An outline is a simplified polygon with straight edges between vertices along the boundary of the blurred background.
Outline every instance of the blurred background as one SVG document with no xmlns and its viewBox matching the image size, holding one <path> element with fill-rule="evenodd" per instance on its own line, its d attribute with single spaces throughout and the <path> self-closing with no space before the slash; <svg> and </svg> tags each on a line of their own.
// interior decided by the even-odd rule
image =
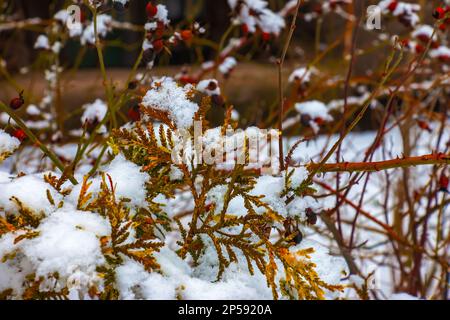
<svg viewBox="0 0 450 320">
<path fill-rule="evenodd" d="M 2 11 L 0 18 L 0 57 L 5 61 L 8 73 L 22 86 L 30 87 L 33 80 L 32 89 L 38 97 L 45 87 L 43 68 L 45 64 L 40 57 L 42 52 L 33 49 L 36 38 L 46 30 L 42 27 L 1 30 L 2 20 L 6 17 L 15 21 L 33 18 L 50 19 L 57 11 L 68 6 L 73 1 L 55 0 L 16 0 L 12 1 L 0 0 Z M 274 61 L 280 53 L 286 35 L 282 34 L 278 39 L 272 39 L 268 42 L 259 41 L 242 49 L 236 57 L 239 62 L 238 66 L 229 79 L 222 79 L 223 90 L 231 103 L 241 112 L 248 114 L 248 122 L 253 124 L 265 116 L 264 110 L 270 109 L 277 100 L 277 69 Z M 329 75 L 341 75 L 346 73 L 349 64 L 345 61 L 349 54 L 354 23 L 336 13 L 327 14 L 324 19 L 304 19 L 304 13 L 313 11 L 321 1 L 310 1 L 302 7 L 293 41 L 287 56 L 284 75 L 285 79 L 297 67 L 307 65 L 337 39 L 343 37 L 342 41 L 325 55 L 317 67 Z M 71 75 L 70 82 L 71 91 L 63 97 L 63 102 L 70 110 L 104 95 L 98 67 L 97 53 L 94 47 L 81 47 L 78 41 L 70 40 L 61 52 L 59 58 L 66 71 L 77 64 L 77 72 Z M 218 44 L 229 26 L 231 12 L 226 0 L 163 0 L 158 2 L 167 5 L 172 25 L 175 29 L 189 28 L 195 20 L 208 30 L 202 38 L 213 44 Z M 105 40 L 105 60 L 108 71 L 108 76 L 119 82 L 126 78 L 141 49 L 143 33 L 126 30 L 114 30 Z M 358 56 L 353 72 L 355 76 L 367 77 L 368 70 L 378 68 L 386 56 L 386 31 L 392 33 L 406 34 L 410 31 L 394 19 L 390 21 L 383 21 L 382 30 L 367 31 L 361 28 L 358 37 L 358 49 L 363 53 Z M 157 61 L 153 74 L 174 76 L 183 65 L 198 66 L 206 60 L 214 59 L 216 51 L 207 45 L 190 47 L 185 44 L 171 48 L 171 54 L 164 54 Z M 141 26 L 146 22 L 145 6 L 148 0 L 132 0 L 127 10 L 122 13 L 110 8 L 104 8 L 115 20 L 127 22 Z M 366 7 L 379 1 L 358 0 L 344 9 L 357 15 L 364 15 Z M 342 90 L 329 90 L 315 94 L 316 99 L 327 101 L 342 97 Z M 428 9 L 420 12 L 427 15 L 426 20 L 432 21 L 431 13 L 434 6 L 442 1 L 418 0 L 412 2 L 420 3 Z M 8 100 L 17 93 L 13 87 L 0 84 L 0 99 Z M 270 7 L 276 11 L 282 9 L 287 0 L 269 0 Z M 363 127 L 371 129 L 371 120 L 361 122 Z M 89 16 L 88 9 L 82 10 Z M 353 93 L 357 95 L 356 86 Z"/>
</svg>

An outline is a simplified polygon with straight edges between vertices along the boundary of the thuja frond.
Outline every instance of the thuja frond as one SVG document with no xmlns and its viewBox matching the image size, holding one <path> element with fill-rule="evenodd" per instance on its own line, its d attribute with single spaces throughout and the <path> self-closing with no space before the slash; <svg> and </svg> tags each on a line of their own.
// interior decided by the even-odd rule
<svg viewBox="0 0 450 320">
<path fill-rule="evenodd" d="M 13 295 L 13 291 L 14 292 L 12 288 L 9 288 L 5 290 L 0 292 L 0 300 L 5 300 L 12 299 Z"/>
<path fill-rule="evenodd" d="M 9 232 L 14 232 L 16 229 L 16 227 L 10 223 L 4 218 L 1 215 L 0 218 L 0 237 L 4 234 L 8 233 Z"/>
<path fill-rule="evenodd" d="M 68 195 L 71 191 L 71 189 L 70 188 L 62 189 L 63 184 L 68 180 L 68 176 L 66 175 L 62 175 L 61 178 L 57 178 L 56 176 L 51 173 L 49 173 L 44 175 L 44 178 L 45 182 L 49 184 L 53 189 L 59 193 L 64 196 Z"/>
<path fill-rule="evenodd" d="M 310 254 L 314 252 L 313 248 L 292 252 L 286 248 L 277 248 L 276 253 L 278 258 L 284 266 L 285 276 L 281 283 L 282 292 L 292 298 L 299 299 L 325 299 L 325 289 L 331 292 L 338 291 L 342 291 L 343 287 L 339 285 L 330 285 L 320 279 L 315 269 L 316 265 L 310 261 Z"/>
<path fill-rule="evenodd" d="M 141 108 L 140 109 L 142 113 L 150 118 L 158 121 L 165 124 L 171 128 L 172 130 L 176 130 L 176 126 L 174 124 L 170 119 L 167 112 L 162 111 L 147 107 L 141 106 Z"/>
<path fill-rule="evenodd" d="M 99 294 L 95 288 L 91 288 L 91 295 L 96 296 L 102 300 L 119 300 L 119 292 L 115 285 L 115 281 L 116 277 L 115 269 L 107 266 L 100 266 L 96 270 L 102 277 L 104 281 L 104 288 Z"/>
<path fill-rule="evenodd" d="M 140 123 L 136 123 L 136 129 L 132 131 L 124 129 L 114 131 L 113 134 L 114 143 L 120 151 L 122 151 L 127 159 L 139 165 L 143 166 L 143 170 L 152 173 L 152 171 L 161 169 L 161 167 L 167 167 L 171 162 L 171 146 L 173 146 L 173 142 L 168 140 L 168 137 L 172 138 L 172 132 L 164 130 L 162 125 L 159 129 L 159 140 L 156 138 L 153 125 L 151 123 L 147 124 L 145 131 Z"/>
<path fill-rule="evenodd" d="M 18 210 L 18 215 L 14 215 L 10 216 L 10 223 L 19 228 L 28 227 L 37 228 L 39 225 L 41 218 L 42 220 L 43 215 L 39 213 L 36 213 L 31 209 L 25 206 L 17 197 L 13 196 L 10 200 L 16 203 Z"/>
<path fill-rule="evenodd" d="M 193 121 L 202 121 L 202 127 L 206 129 L 209 125 L 208 121 L 206 120 L 207 114 L 211 107 L 211 98 L 212 97 L 206 96 L 202 98 L 198 111 L 195 114 L 193 119 L 195 120 Z"/>
<path fill-rule="evenodd" d="M 83 181 L 78 199 L 77 205 L 77 209 L 80 210 L 85 207 L 91 198 L 92 197 L 92 193 L 87 192 L 92 184 L 92 182 L 88 182 L 88 177 L 86 175 L 83 179 Z"/>
<path fill-rule="evenodd" d="M 0 164 L 14 153 L 10 152 L 2 152 L 4 153 L 0 153 Z"/>
<path fill-rule="evenodd" d="M 20 235 L 14 239 L 14 244 L 16 244 L 21 241 L 25 239 L 32 239 L 37 237 L 41 234 L 40 233 L 39 231 L 35 231 L 29 230 L 25 233 Z"/>
<path fill-rule="evenodd" d="M 26 277 L 27 280 L 25 285 L 27 286 L 22 296 L 23 300 L 69 300 L 69 290 L 66 286 L 60 290 L 41 290 L 41 285 L 44 280 L 43 276 L 36 279 L 35 274 L 31 274 Z M 57 280 L 57 274 L 56 276 L 55 280 Z"/>
<path fill-rule="evenodd" d="M 156 128 L 151 122 L 143 123 L 137 122 L 134 129 L 122 129 L 114 131 L 109 143 L 115 153 L 121 152 L 129 160 L 140 166 L 150 177 L 146 187 L 148 208 L 141 209 L 132 216 L 124 200 L 116 201 L 112 181 L 107 182 L 104 175 L 98 197 L 84 206 L 86 210 L 96 211 L 108 218 L 111 225 L 111 236 L 101 240 L 103 253 L 108 264 L 101 271 L 107 284 L 104 297 L 116 297 L 118 293 L 114 285 L 114 267 L 121 263 L 124 256 L 140 263 L 149 271 L 159 270 L 159 266 L 153 255 L 163 245 L 154 232 L 164 233 L 162 229 L 169 230 L 171 221 L 155 199 L 161 195 L 173 199 L 178 191 L 190 191 L 194 204 L 189 224 L 185 225 L 178 219 L 173 219 L 180 235 L 178 255 L 184 259 L 190 254 L 195 266 L 205 253 L 208 246 L 214 248 L 217 255 L 217 280 L 220 280 L 227 268 L 233 263 L 237 263 L 244 258 L 250 274 L 254 274 L 256 268 L 265 276 L 275 298 L 279 298 L 279 292 L 289 297 L 303 299 L 309 298 L 322 299 L 326 291 L 340 290 L 340 287 L 328 285 L 319 278 L 315 270 L 315 265 L 310 262 L 308 250 L 293 254 L 290 250 L 295 233 L 284 237 L 274 244 L 270 240 L 271 229 L 276 225 L 283 225 L 285 218 L 264 200 L 264 196 L 252 194 L 259 174 L 245 169 L 245 165 L 236 165 L 233 170 L 218 172 L 214 166 L 201 163 L 189 168 L 184 164 L 173 164 L 172 159 L 172 152 L 174 148 L 174 125 L 165 113 L 148 108 L 142 108 L 144 114 L 163 123 Z M 314 192 L 308 184 L 294 191 L 290 186 L 292 172 L 286 175 L 286 189 L 282 197 L 295 194 L 300 196 Z M 220 203 L 207 203 L 209 192 L 216 187 L 224 188 L 225 192 Z M 203 98 L 194 120 L 205 121 L 206 113 L 210 106 L 210 98 Z M 243 212 L 229 212 L 229 202 L 240 196 L 244 202 Z M 232 108 L 228 108 L 223 133 L 232 124 L 231 117 Z M 171 171 L 175 168 L 181 172 L 181 178 L 175 181 L 169 179 Z M 245 159 L 249 161 L 248 141 L 244 141 Z M 130 234 L 134 234 L 137 238 L 130 242 Z"/>
<path fill-rule="evenodd" d="M 108 175 L 108 182 L 105 175 L 103 175 L 98 197 L 91 202 L 86 208 L 90 210 L 95 210 L 108 218 L 111 228 L 111 237 L 102 239 L 102 249 L 107 259 L 111 264 L 116 265 L 122 261 L 122 256 L 126 256 L 142 264 L 149 271 L 156 270 L 160 268 L 152 254 L 158 251 L 164 244 L 154 235 L 156 222 L 150 215 L 147 219 L 143 219 L 142 214 L 134 215 L 130 215 L 130 209 L 125 204 L 124 200 L 118 201 L 115 196 L 115 189 L 112 180 Z M 134 236 L 134 240 L 130 241 L 132 233 Z M 137 228 L 140 232 L 135 232 Z"/>
</svg>

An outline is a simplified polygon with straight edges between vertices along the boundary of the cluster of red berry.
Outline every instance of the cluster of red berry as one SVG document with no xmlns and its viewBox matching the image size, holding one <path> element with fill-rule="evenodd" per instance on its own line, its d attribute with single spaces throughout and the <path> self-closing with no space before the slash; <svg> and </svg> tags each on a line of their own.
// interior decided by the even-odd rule
<svg viewBox="0 0 450 320">
<path fill-rule="evenodd" d="M 161 52 L 164 48 L 164 42 L 163 38 L 165 30 L 165 26 L 164 22 L 160 21 L 156 21 L 156 29 L 151 31 L 147 31 L 146 39 L 152 44 L 152 48 L 149 48 L 144 51 L 144 59 L 146 63 L 154 61 L 156 54 Z M 149 20 L 155 20 L 155 18 L 158 13 L 158 8 L 151 0 L 146 7 L 146 12 Z"/>
<path fill-rule="evenodd" d="M 153 61 L 155 57 L 155 54 L 160 53 L 164 49 L 167 39 L 164 39 L 164 34 L 166 30 L 166 26 L 163 21 L 156 19 L 156 29 L 149 31 L 148 29 L 147 32 L 146 39 L 152 44 L 152 48 L 146 49 L 144 53 L 145 60 L 148 62 Z M 152 0 L 146 6 L 146 10 L 147 16 L 150 21 L 154 21 L 158 14 L 158 6 L 156 6 Z M 180 31 L 177 35 L 179 37 L 172 38 L 172 40 L 176 40 L 180 39 L 186 42 L 191 42 L 193 38 L 193 31 L 189 29 Z"/>
<path fill-rule="evenodd" d="M 10 108 L 14 110 L 18 110 L 23 106 L 25 102 L 23 96 L 23 90 L 19 95 L 19 96 L 12 99 L 9 104 Z M 25 140 L 27 136 L 26 137 L 26 133 L 20 128 L 16 128 L 12 130 L 11 134 L 15 137 L 21 141 Z"/>
<path fill-rule="evenodd" d="M 415 36 L 416 39 L 419 40 L 419 43 L 414 43 L 414 46 L 411 46 L 411 43 L 409 39 L 404 39 L 400 41 L 400 44 L 405 47 L 409 47 L 414 49 L 415 53 L 420 54 L 424 52 L 428 43 L 430 42 L 430 36 L 431 32 L 417 32 Z M 450 6 L 446 6 L 445 8 L 441 7 L 436 8 L 433 13 L 433 17 L 438 20 L 443 20 L 439 27 L 440 30 L 445 32 L 450 25 L 450 17 L 446 17 L 450 10 Z M 437 38 L 431 39 L 430 48 L 435 49 L 440 48 L 441 44 Z M 397 1 L 393 1 L 389 7 L 389 10 L 395 10 Z M 448 59 L 448 56 L 443 56 L 438 58 L 445 63 Z"/>
<path fill-rule="evenodd" d="M 450 25 L 450 18 L 448 15 L 448 14 L 450 11 L 450 6 L 446 6 L 445 8 L 441 7 L 437 7 L 434 11 L 433 13 L 433 17 L 438 20 L 443 20 L 441 24 L 439 25 L 439 29 L 442 31 L 446 31 L 446 30 Z"/>
</svg>

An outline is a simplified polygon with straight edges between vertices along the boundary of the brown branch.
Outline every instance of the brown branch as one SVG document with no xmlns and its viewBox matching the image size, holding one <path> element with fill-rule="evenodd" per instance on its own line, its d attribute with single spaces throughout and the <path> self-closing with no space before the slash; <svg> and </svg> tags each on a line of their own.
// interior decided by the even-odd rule
<svg viewBox="0 0 450 320">
<path fill-rule="evenodd" d="M 64 165 L 55 153 L 54 153 L 41 142 L 25 124 L 16 113 L 2 102 L 0 100 L 0 110 L 6 113 L 10 118 L 14 120 L 17 125 L 25 132 L 27 136 L 35 145 L 41 149 L 41 150 L 53 163 L 63 174 L 66 173 L 69 179 L 73 185 L 77 185 L 78 183 L 74 177 L 72 173 L 66 171 L 66 167 Z"/>
<path fill-rule="evenodd" d="M 389 160 L 376 162 L 357 162 L 351 163 L 347 162 L 339 163 L 329 163 L 321 165 L 320 163 L 312 163 L 307 166 L 310 171 L 323 172 L 374 172 L 391 169 L 410 167 L 421 165 L 450 165 L 450 155 L 441 153 L 412 157 L 408 157 Z"/>
<path fill-rule="evenodd" d="M 295 9 L 295 14 L 293 19 L 291 23 L 289 33 L 284 46 L 281 56 L 277 62 L 278 67 L 278 71 L 279 103 L 280 103 L 279 110 L 279 119 L 278 123 L 279 137 L 278 143 L 279 145 L 279 152 L 280 172 L 285 169 L 284 163 L 283 140 L 283 133 L 284 97 L 283 89 L 282 72 L 283 65 L 290 45 L 293 34 L 296 28 L 296 23 L 300 6 L 303 2 L 303 0 L 298 0 Z"/>
</svg>

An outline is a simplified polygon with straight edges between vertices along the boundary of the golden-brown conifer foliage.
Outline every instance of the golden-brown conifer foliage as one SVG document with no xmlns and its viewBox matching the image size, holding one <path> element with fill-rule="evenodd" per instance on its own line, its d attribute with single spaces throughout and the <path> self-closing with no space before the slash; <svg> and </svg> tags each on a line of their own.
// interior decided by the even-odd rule
<svg viewBox="0 0 450 320">
<path fill-rule="evenodd" d="M 218 171 L 215 166 L 201 163 L 190 169 L 184 164 L 174 164 L 171 160 L 173 145 L 174 126 L 165 114 L 150 108 L 142 108 L 143 112 L 149 117 L 162 122 L 156 130 L 150 121 L 138 122 L 134 129 L 123 129 L 115 131 L 110 143 L 115 152 L 122 152 L 127 159 L 137 164 L 151 176 L 148 186 L 149 201 L 159 193 L 171 197 L 178 191 L 190 191 L 195 204 L 193 211 L 186 214 L 191 218 L 189 224 L 184 226 L 178 218 L 174 217 L 175 227 L 180 235 L 178 255 L 183 259 L 190 255 L 195 265 L 206 251 L 208 245 L 213 246 L 217 255 L 218 272 L 217 279 L 221 278 L 226 268 L 240 259 L 245 259 L 249 272 L 253 275 L 255 266 L 267 279 L 267 283 L 271 288 L 275 299 L 279 298 L 279 292 L 292 299 L 323 299 L 325 290 L 333 291 L 342 290 L 342 286 L 332 286 L 322 281 L 315 270 L 315 265 L 309 260 L 313 249 L 296 251 L 289 249 L 296 244 L 292 241 L 293 235 L 282 237 L 274 243 L 270 238 L 272 226 L 284 223 L 284 218 L 264 202 L 263 196 L 257 196 L 250 194 L 260 173 L 245 169 L 245 165 L 236 165 L 232 171 Z M 216 186 L 226 186 L 226 192 L 222 203 L 207 203 L 207 195 Z M 228 212 L 230 202 L 240 195 L 244 200 L 245 212 Z M 196 117 L 199 121 L 204 119 L 209 108 L 210 99 L 204 98 Z M 173 181 L 167 178 L 172 166 L 176 166 L 184 174 L 181 180 Z M 226 114 L 224 129 L 231 123 L 231 108 Z M 279 271 L 281 265 L 284 270 Z M 246 155 L 248 159 L 248 149 Z"/>
</svg>

